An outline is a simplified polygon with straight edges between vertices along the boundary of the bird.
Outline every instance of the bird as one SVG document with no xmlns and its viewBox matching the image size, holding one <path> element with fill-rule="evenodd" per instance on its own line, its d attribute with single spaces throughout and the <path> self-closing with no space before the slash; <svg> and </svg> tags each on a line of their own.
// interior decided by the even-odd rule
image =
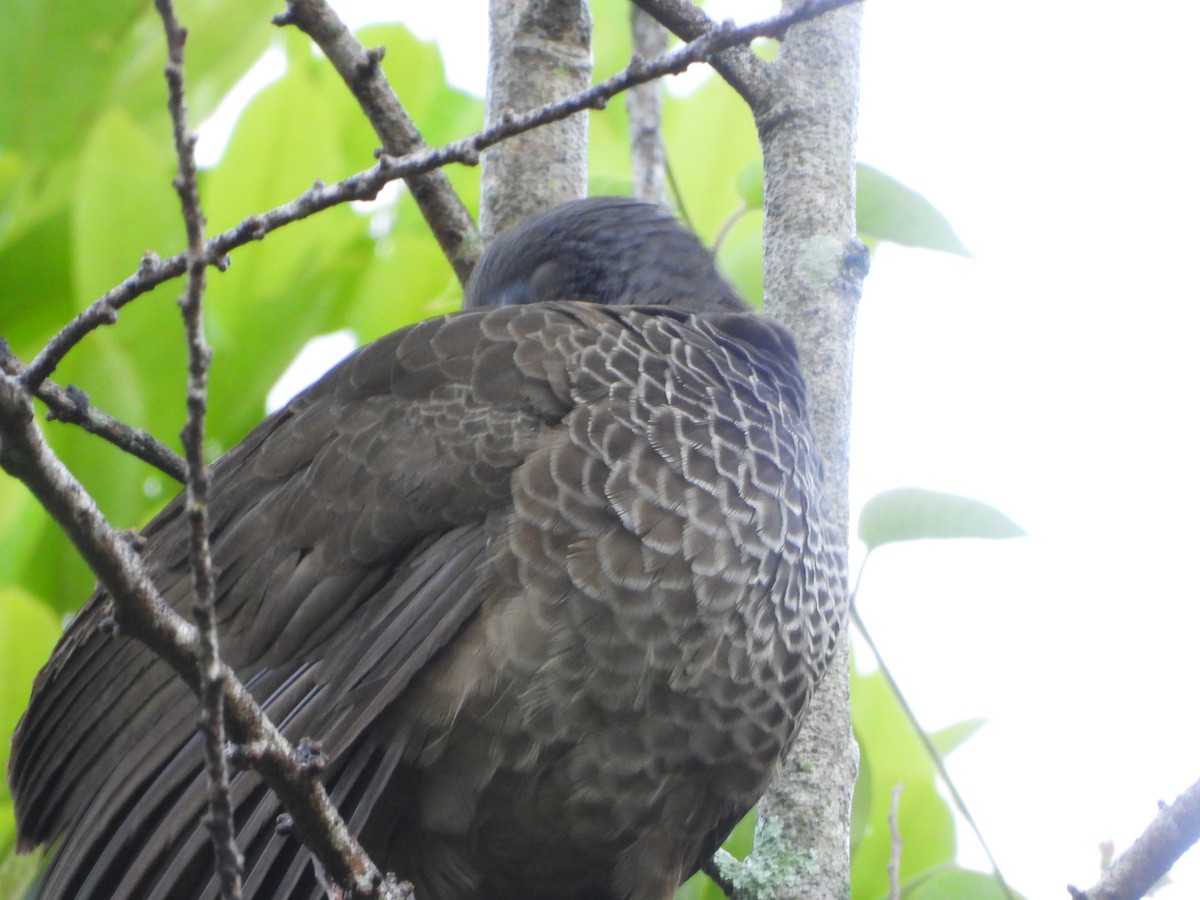
<svg viewBox="0 0 1200 900">
<path fill-rule="evenodd" d="M 327 762 L 320 776 L 335 805 L 380 869 L 412 882 L 418 900 L 665 900 L 710 856 L 774 778 L 841 634 L 847 613 L 845 563 L 829 513 L 821 456 L 812 431 L 797 344 L 786 328 L 755 313 L 717 269 L 711 252 L 664 207 L 627 198 L 597 197 L 565 203 L 519 224 L 491 241 L 467 284 L 463 310 L 407 327 L 363 346 L 265 420 L 211 466 L 210 523 L 221 655 L 287 738 L 320 740 Z M 9 771 L 21 850 L 52 846 L 39 898 L 211 898 L 219 893 L 205 821 L 205 780 L 195 698 L 147 647 L 113 632 L 105 593 L 100 588 L 69 625 L 38 680 L 14 739 Z M 311 853 L 275 825 L 283 807 L 252 770 L 235 773 L 231 793 L 247 898 L 323 897 Z M 184 503 L 177 497 L 142 532 L 142 558 L 165 602 L 186 612 L 192 597 Z"/>
</svg>

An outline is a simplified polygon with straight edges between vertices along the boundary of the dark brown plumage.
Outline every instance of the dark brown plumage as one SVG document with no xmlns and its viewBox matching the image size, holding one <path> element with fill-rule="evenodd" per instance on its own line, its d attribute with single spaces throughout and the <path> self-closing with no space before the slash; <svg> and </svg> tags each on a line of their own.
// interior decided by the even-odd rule
<svg viewBox="0 0 1200 900">
<path fill-rule="evenodd" d="M 211 510 L 223 654 L 288 737 L 322 739 L 331 761 L 323 777 L 331 794 L 377 864 L 415 882 L 420 900 L 527 898 L 665 900 L 764 791 L 832 652 L 845 614 L 844 574 L 823 518 L 820 466 L 809 427 L 795 344 L 785 330 L 747 311 L 696 239 L 659 208 L 612 197 L 567 204 L 500 236 L 484 256 L 466 293 L 468 310 L 393 333 L 360 350 L 266 421 L 213 466 Z M 214 897 L 194 699 L 182 683 L 138 643 L 102 633 L 99 595 L 75 619 L 40 678 L 17 734 L 9 773 L 24 847 L 61 840 L 42 897 Z M 319 897 L 308 852 L 273 829 L 279 805 L 252 773 L 240 773 L 234 789 L 248 897 Z M 146 528 L 146 559 L 167 602 L 186 610 L 190 591 L 181 503 L 177 500 Z"/>
</svg>

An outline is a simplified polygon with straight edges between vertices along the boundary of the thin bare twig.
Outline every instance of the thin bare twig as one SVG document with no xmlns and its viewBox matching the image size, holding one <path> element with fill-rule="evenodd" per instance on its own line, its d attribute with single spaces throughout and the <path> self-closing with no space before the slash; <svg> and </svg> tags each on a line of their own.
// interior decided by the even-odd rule
<svg viewBox="0 0 1200 900">
<path fill-rule="evenodd" d="M 1166 875 L 1176 861 L 1200 839 L 1200 780 L 1193 784 L 1170 805 L 1163 805 L 1151 823 L 1126 851 L 1117 858 L 1094 886 L 1084 892 L 1070 885 L 1068 890 L 1074 900 L 1134 900 L 1143 896 Z"/>
<path fill-rule="evenodd" d="M 222 897 L 226 900 L 242 900 L 242 857 L 237 847 L 227 759 L 219 641 L 216 627 L 215 582 L 209 539 L 208 495 L 209 473 L 204 454 L 208 375 L 212 355 L 205 338 L 202 317 L 202 305 L 206 282 L 207 262 L 204 241 L 205 218 L 200 205 L 194 149 L 197 137 L 189 131 L 184 78 L 184 52 L 187 34 L 179 22 L 171 0 L 156 0 L 156 8 L 163 21 L 169 56 L 165 71 L 169 95 L 168 101 L 179 171 L 174 183 L 181 202 L 188 243 L 186 288 L 181 303 L 188 347 L 187 421 L 181 436 L 187 460 L 187 518 L 190 529 L 190 554 L 195 598 L 194 609 L 198 627 L 201 713 L 208 784 L 209 825 Z"/>
<path fill-rule="evenodd" d="M 296 25 L 316 42 L 349 88 L 381 141 L 384 152 L 393 158 L 429 149 L 418 129 L 384 75 L 382 68 L 383 48 L 365 49 L 325 0 L 288 0 L 288 10 L 274 18 L 274 23 L 279 26 Z M 442 170 L 436 170 L 406 176 L 405 181 L 424 217 L 460 282 L 465 285 L 481 250 L 481 243 L 476 226 Z"/>
<path fill-rule="evenodd" d="M 722 224 L 713 240 L 711 249 L 714 255 L 718 253 L 723 243 L 732 231 L 735 225 L 750 211 L 750 207 L 743 201 L 739 205 L 726 219 Z"/>
<path fill-rule="evenodd" d="M 891 835 L 891 845 L 887 870 L 889 886 L 889 900 L 900 900 L 901 894 L 900 869 L 903 840 L 900 832 L 898 819 L 899 813 L 900 798 L 903 791 L 903 784 L 898 784 L 893 787 L 888 823 Z"/>
<path fill-rule="evenodd" d="M 249 217 L 235 227 L 212 238 L 206 244 L 207 263 L 222 268 L 227 265 L 226 254 L 233 249 L 329 207 L 356 200 L 372 200 L 386 183 L 454 163 L 476 165 L 482 150 L 515 135 L 590 108 L 603 108 L 608 100 L 631 87 L 670 74 L 677 74 L 723 50 L 762 36 L 780 37 L 791 25 L 860 0 L 814 0 L 786 13 L 739 28 L 726 23 L 650 62 L 634 61 L 625 70 L 564 100 L 522 114 L 509 116 L 470 136 L 443 146 L 397 158 L 382 156 L 377 165 L 329 186 L 318 183 L 295 199 L 268 212 Z M 165 260 L 147 254 L 137 272 L 99 298 L 55 335 L 25 370 L 21 380 L 29 390 L 35 390 L 84 336 L 102 325 L 115 323 L 119 308 L 164 281 L 184 274 L 187 256 L 182 253 Z"/>
<path fill-rule="evenodd" d="M 91 403 L 86 393 L 75 386 L 62 387 L 45 379 L 34 394 L 48 406 L 47 419 L 76 425 L 155 467 L 182 484 L 186 478 L 186 461 L 147 431 L 134 428 L 111 416 Z M 11 352 L 6 342 L 0 337 L 0 370 L 11 376 L 20 378 L 26 368 Z"/>
</svg>

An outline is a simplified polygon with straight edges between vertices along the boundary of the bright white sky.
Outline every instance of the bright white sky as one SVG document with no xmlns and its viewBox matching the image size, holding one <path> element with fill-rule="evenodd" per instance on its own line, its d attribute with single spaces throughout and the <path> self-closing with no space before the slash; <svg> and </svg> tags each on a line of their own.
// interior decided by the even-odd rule
<svg viewBox="0 0 1200 900">
<path fill-rule="evenodd" d="M 1190 266 L 1198 234 L 1200 14 L 1192 4 L 1146 6 L 1072 0 L 986 4 L 946 0 L 866 1 L 859 156 L 923 193 L 949 218 L 976 258 L 967 260 L 885 246 L 876 256 L 861 307 L 854 397 L 853 506 L 886 488 L 913 484 L 977 497 L 1002 509 L 1031 533 L 1019 541 L 930 543 L 882 549 L 868 568 L 861 599 L 862 612 L 923 722 L 934 729 L 964 718 L 986 717 L 990 723 L 950 759 L 951 770 L 1012 884 L 1030 897 L 1066 897 L 1065 883 L 1089 886 L 1097 873 L 1099 840 L 1114 838 L 1121 847 L 1143 829 L 1160 799 L 1171 800 L 1200 775 L 1200 715 L 1196 678 L 1200 609 L 1195 567 L 1200 489 L 1196 388 L 1200 383 L 1200 298 Z M 420 34 L 441 40 L 452 81 L 481 93 L 485 73 L 486 29 L 480 0 L 409 1 L 389 7 Z M 1166 900 L 1200 896 L 1200 849 L 1178 865 Z M 765 0 L 712 0 L 710 14 L 747 21 L 773 10 Z M 356 25 L 368 20 L 370 0 L 334 2 Z M 965 828 L 960 832 L 964 863 L 986 867 Z"/>
</svg>

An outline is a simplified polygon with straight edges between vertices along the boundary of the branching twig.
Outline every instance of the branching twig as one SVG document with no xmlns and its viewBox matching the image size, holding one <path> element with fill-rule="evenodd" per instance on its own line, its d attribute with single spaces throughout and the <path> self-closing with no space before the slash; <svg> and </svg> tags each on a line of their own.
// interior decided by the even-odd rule
<svg viewBox="0 0 1200 900">
<path fill-rule="evenodd" d="M 311 37 L 323 51 L 358 101 L 362 111 L 372 125 L 387 156 L 398 157 L 428 149 L 419 131 L 385 77 L 380 63 L 383 57 L 383 47 L 366 50 L 324 0 L 288 0 L 288 10 L 273 19 L 276 25 L 294 24 Z M 478 231 L 443 171 L 438 169 L 407 176 L 405 181 L 424 217 L 460 282 L 465 285 L 481 249 Z"/>
<path fill-rule="evenodd" d="M 706 34 L 650 62 L 635 61 L 623 71 L 571 97 L 522 114 L 510 116 L 468 137 L 440 147 L 397 158 L 382 156 L 377 165 L 329 186 L 318 183 L 295 199 L 268 212 L 250 217 L 231 229 L 210 239 L 205 247 L 208 264 L 224 268 L 228 251 L 319 211 L 348 201 L 373 199 L 387 182 L 426 172 L 453 163 L 477 165 L 481 151 L 505 139 L 589 108 L 603 108 L 609 99 L 634 86 L 670 74 L 676 74 L 724 49 L 764 36 L 779 37 L 794 23 L 807 20 L 834 8 L 849 5 L 859 0 L 813 0 L 787 13 L 739 28 L 724 22 Z M 119 308 L 164 281 L 184 274 L 186 254 L 179 254 L 164 261 L 147 254 L 138 271 L 91 304 L 49 341 L 21 377 L 28 390 L 35 390 L 84 336 L 102 325 L 115 323 Z"/>
<path fill-rule="evenodd" d="M 1147 828 L 1124 853 L 1117 858 L 1095 885 L 1085 892 L 1073 887 L 1067 888 L 1074 900 L 1135 900 L 1145 895 L 1171 868 L 1184 852 L 1200 840 L 1200 781 L 1196 781 L 1170 805 L 1162 805 L 1157 815 Z"/>
<path fill-rule="evenodd" d="M 188 349 L 187 421 L 181 436 L 187 460 L 187 518 L 190 529 L 190 556 L 195 597 L 194 610 L 198 626 L 201 718 L 208 786 L 209 823 L 222 899 L 242 900 L 242 859 L 237 847 L 227 760 L 219 641 L 216 627 L 215 582 L 209 539 L 208 493 L 209 473 L 204 454 L 208 375 L 212 355 L 203 331 L 202 304 L 206 283 L 207 262 L 204 241 L 205 218 L 200 205 L 194 149 L 197 137 L 189 131 L 184 80 L 184 50 L 187 32 L 179 23 L 171 0 L 156 0 L 156 7 L 164 25 L 169 57 L 165 69 L 178 170 L 175 184 L 181 203 L 188 243 L 186 289 L 181 301 Z"/>
<path fill-rule="evenodd" d="M 47 418 L 76 425 L 157 468 L 180 483 L 186 479 L 186 461 L 148 432 L 134 428 L 111 416 L 91 403 L 86 393 L 75 386 L 62 387 L 45 379 L 34 394 L 48 406 Z M 20 378 L 25 371 L 25 366 L 13 355 L 5 342 L 0 337 L 0 370 L 9 375 Z"/>
<path fill-rule="evenodd" d="M 765 84 L 769 77 L 766 63 L 744 46 L 736 46 L 726 50 L 710 61 L 714 68 L 754 110 L 759 107 L 766 91 Z M 675 35 L 686 41 L 694 40 L 720 26 L 703 12 L 701 8 L 688 0 L 631 0 L 637 7 Z"/>
</svg>

